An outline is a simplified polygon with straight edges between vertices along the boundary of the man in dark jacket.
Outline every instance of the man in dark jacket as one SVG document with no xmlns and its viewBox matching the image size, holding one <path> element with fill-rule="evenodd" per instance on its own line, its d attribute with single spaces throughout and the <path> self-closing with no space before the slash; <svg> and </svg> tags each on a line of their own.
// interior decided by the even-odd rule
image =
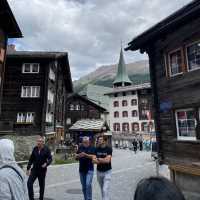
<svg viewBox="0 0 200 200">
<path fill-rule="evenodd" d="M 28 184 L 27 183 L 28 187 L 29 198 L 30 200 L 34 200 L 34 198 L 33 185 L 36 179 L 38 178 L 40 189 L 40 200 L 43 200 L 45 185 L 45 178 L 47 170 L 47 166 L 52 162 L 52 158 L 51 153 L 47 146 L 44 145 L 44 138 L 40 136 L 37 139 L 37 146 L 35 147 L 34 148 L 30 157 L 27 168 L 27 175 L 29 175 Z M 32 169 L 31 167 L 32 165 Z"/>
</svg>

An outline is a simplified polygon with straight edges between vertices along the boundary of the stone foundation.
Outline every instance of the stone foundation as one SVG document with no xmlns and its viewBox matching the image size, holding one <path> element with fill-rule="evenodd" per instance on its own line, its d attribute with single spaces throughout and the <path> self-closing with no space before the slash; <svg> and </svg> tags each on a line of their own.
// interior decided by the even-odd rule
<svg viewBox="0 0 200 200">
<path fill-rule="evenodd" d="M 24 136 L 8 135 L 4 135 L 6 136 L 1 136 L 0 139 L 5 138 L 10 139 L 14 142 L 15 148 L 15 157 L 17 161 L 23 161 L 28 160 L 33 148 L 36 144 L 36 141 L 37 135 L 35 136 Z"/>
</svg>

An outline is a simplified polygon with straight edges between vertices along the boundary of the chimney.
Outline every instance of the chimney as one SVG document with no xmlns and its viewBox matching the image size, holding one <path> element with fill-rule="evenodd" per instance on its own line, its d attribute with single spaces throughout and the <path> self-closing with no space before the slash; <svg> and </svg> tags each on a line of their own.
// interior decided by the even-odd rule
<svg viewBox="0 0 200 200">
<path fill-rule="evenodd" d="M 16 51 L 15 45 L 13 44 L 8 44 L 7 47 L 7 51 L 11 52 Z"/>
</svg>

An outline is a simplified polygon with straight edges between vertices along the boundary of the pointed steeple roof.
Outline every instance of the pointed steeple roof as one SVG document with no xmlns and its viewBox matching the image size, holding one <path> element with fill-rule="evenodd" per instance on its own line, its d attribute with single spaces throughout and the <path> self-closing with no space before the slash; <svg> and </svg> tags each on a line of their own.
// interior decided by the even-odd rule
<svg viewBox="0 0 200 200">
<path fill-rule="evenodd" d="M 122 47 L 121 46 L 120 57 L 118 65 L 118 69 L 117 74 L 113 83 L 114 88 L 115 87 L 128 86 L 132 84 L 132 81 L 130 80 L 126 71 L 126 65 L 124 59 Z"/>
</svg>

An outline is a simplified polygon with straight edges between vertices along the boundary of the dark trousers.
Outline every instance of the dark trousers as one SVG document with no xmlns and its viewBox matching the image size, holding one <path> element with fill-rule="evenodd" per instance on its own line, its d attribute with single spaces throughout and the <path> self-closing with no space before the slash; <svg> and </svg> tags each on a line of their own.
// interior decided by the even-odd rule
<svg viewBox="0 0 200 200">
<path fill-rule="evenodd" d="M 29 200 L 34 200 L 34 196 L 33 185 L 36 179 L 38 178 L 40 190 L 40 198 L 38 199 L 43 200 L 44 195 L 45 183 L 46 171 L 42 171 L 41 173 L 38 169 L 37 171 L 32 169 L 32 170 L 27 183 L 29 198 Z"/>
</svg>

